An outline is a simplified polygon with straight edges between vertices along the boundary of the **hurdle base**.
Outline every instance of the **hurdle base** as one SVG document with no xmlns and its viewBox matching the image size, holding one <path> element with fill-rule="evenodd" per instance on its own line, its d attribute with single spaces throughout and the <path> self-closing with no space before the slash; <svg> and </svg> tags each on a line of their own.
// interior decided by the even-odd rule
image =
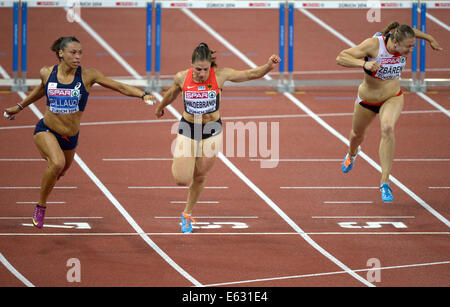
<svg viewBox="0 0 450 307">
<path fill-rule="evenodd" d="M 285 79 L 279 79 L 276 85 L 276 89 L 278 93 L 283 93 L 287 91 L 287 85 L 284 80 Z"/>
<path fill-rule="evenodd" d="M 411 80 L 409 87 L 409 91 L 413 93 L 415 93 L 419 92 L 419 85 L 417 81 L 418 80 Z"/>
<path fill-rule="evenodd" d="M 295 91 L 296 86 L 295 85 L 294 80 L 290 79 L 292 80 L 289 80 L 287 85 L 286 87 L 286 91 L 290 93 L 294 93 Z"/>
<path fill-rule="evenodd" d="M 154 80 L 152 79 L 148 79 L 147 82 L 147 84 L 144 89 L 146 90 L 144 91 L 151 92 L 154 90 Z"/>
<path fill-rule="evenodd" d="M 14 93 L 21 92 L 26 92 L 28 91 L 28 87 L 26 84 L 26 80 L 18 79 L 19 80 L 14 80 L 14 82 L 11 86 L 11 92 L 16 92 Z"/>
<path fill-rule="evenodd" d="M 426 82 L 422 81 L 424 82 L 420 82 L 418 87 L 418 91 L 422 93 L 426 93 L 427 91 L 427 87 Z"/>
</svg>

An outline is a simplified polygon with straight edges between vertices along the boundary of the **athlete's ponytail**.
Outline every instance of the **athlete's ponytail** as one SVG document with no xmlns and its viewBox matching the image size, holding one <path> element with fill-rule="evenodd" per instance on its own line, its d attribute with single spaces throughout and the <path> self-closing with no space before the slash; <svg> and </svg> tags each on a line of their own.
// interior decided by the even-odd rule
<svg viewBox="0 0 450 307">
<path fill-rule="evenodd" d="M 391 23 L 382 31 L 382 33 L 385 37 L 388 33 L 392 33 L 392 38 L 396 39 L 397 43 L 402 41 L 406 38 L 415 38 L 415 34 L 413 29 L 409 26 L 405 24 L 400 24 L 396 21 L 395 21 Z"/>
<path fill-rule="evenodd" d="M 395 22 L 392 22 L 383 30 L 382 31 L 383 36 L 385 36 L 394 29 L 396 29 L 400 25 L 397 21 L 393 21 Z"/>
<path fill-rule="evenodd" d="M 215 61 L 217 59 L 212 55 L 216 52 L 211 50 L 210 50 L 207 44 L 205 43 L 200 43 L 195 49 L 192 55 L 192 63 L 194 63 L 198 61 L 208 61 L 211 63 L 211 67 L 217 67 L 217 65 Z"/>
<path fill-rule="evenodd" d="M 54 41 L 50 48 L 52 51 L 56 53 L 56 57 L 60 60 L 61 60 L 61 56 L 60 58 L 59 53 L 60 50 L 64 50 L 68 43 L 73 42 L 75 42 L 80 43 L 80 42 L 76 37 L 72 36 L 67 36 L 69 37 L 61 37 Z"/>
</svg>

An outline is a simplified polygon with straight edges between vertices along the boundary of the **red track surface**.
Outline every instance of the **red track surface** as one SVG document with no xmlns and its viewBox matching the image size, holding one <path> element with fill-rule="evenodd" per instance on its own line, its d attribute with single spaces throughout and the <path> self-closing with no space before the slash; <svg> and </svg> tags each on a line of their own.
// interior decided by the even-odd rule
<svg viewBox="0 0 450 307">
<path fill-rule="evenodd" d="M 194 214 L 202 227 L 222 227 L 197 229 L 193 235 L 179 235 L 178 217 L 184 205 L 170 202 L 186 200 L 186 189 L 133 189 L 128 187 L 157 186 L 175 186 L 170 171 L 171 161 L 108 161 L 103 159 L 126 158 L 171 158 L 170 149 L 174 136 L 170 131 L 176 119 L 167 111 L 163 121 L 91 125 L 102 122 L 155 120 L 152 107 L 147 107 L 138 101 L 126 99 L 108 90 L 94 87 L 82 123 L 78 155 L 151 239 L 178 265 L 202 285 L 221 284 L 236 286 L 358 286 L 364 285 L 314 248 L 298 234 L 257 194 L 219 160 L 208 177 L 207 186 L 228 188 L 205 189 L 201 201 L 218 201 L 218 204 L 197 204 Z M 350 175 L 341 174 L 339 161 L 325 162 L 280 162 L 276 168 L 261 168 L 259 162 L 250 160 L 247 149 L 245 158 L 228 158 L 297 225 L 325 250 L 366 280 L 369 259 L 377 257 L 383 269 L 380 282 L 372 282 L 377 286 L 450 286 L 449 228 L 397 186 L 393 186 L 395 204 L 382 204 L 377 189 L 284 189 L 280 187 L 377 187 L 380 173 L 360 157 Z M 181 275 L 148 245 L 79 166 L 75 162 L 68 174 L 58 182 L 58 187 L 77 187 L 73 189 L 56 189 L 48 201 L 65 201 L 66 204 L 49 204 L 46 223 L 61 226 L 65 223 L 88 223 L 91 229 L 34 228 L 21 225 L 29 222 L 34 205 L 15 203 L 37 201 L 38 189 L 0 189 L 0 253 L 32 284 L 38 286 L 192 286 L 193 282 Z M 446 219 L 450 218 L 450 189 L 432 189 L 428 187 L 448 187 L 450 182 L 449 118 L 415 94 L 406 94 L 404 111 L 433 111 L 402 114 L 397 127 L 396 159 L 446 159 L 445 161 L 421 162 L 395 161 L 392 174 Z M 221 109 L 224 122 L 279 122 L 279 158 L 284 159 L 343 159 L 347 146 L 308 116 L 290 100 L 268 88 L 228 88 L 224 92 L 224 97 L 237 99 L 224 100 Z M 83 66 L 96 68 L 109 76 L 129 76 L 128 72 L 119 64 L 79 25 L 67 23 L 63 9 L 29 9 L 29 78 L 37 78 L 40 67 L 54 63 L 54 56 L 47 48 L 60 35 L 75 35 L 82 41 L 85 55 Z M 277 12 L 269 10 L 192 10 L 204 21 L 259 66 L 272 54 L 277 52 Z M 163 10 L 162 75 L 171 75 L 188 67 L 191 51 L 201 41 L 207 42 L 217 53 L 219 66 L 243 69 L 249 67 L 179 10 Z M 145 11 L 137 9 L 82 9 L 82 17 L 107 42 L 141 75 L 145 75 Z M 295 71 L 336 70 L 335 55 L 348 46 L 296 10 Z M 310 88 L 293 95 L 316 114 L 341 114 L 321 118 L 346 138 L 350 130 L 353 104 L 356 88 Z M 381 23 L 367 24 L 365 12 L 350 10 L 314 10 L 314 14 L 352 41 L 358 43 L 394 19 L 408 24 L 410 17 L 408 10 L 383 10 Z M 31 137 L 37 118 L 28 108 L 14 121 L 1 121 L 0 159 L 19 159 L 40 158 Z M 0 166 L 0 187 L 38 187 L 45 162 L 2 162 Z M 436 37 L 446 50 L 440 53 L 427 50 L 427 68 L 449 68 L 450 34 L 430 21 L 427 30 Z M 373 124 L 362 150 L 378 163 L 379 123 Z M 66 262 L 71 258 L 78 258 L 81 264 L 81 284 L 68 283 Z M 24 285 L 5 266 L 0 266 L 0 286 L 17 286 Z M 447 109 L 450 95 L 449 88 L 441 88 L 428 95 Z M 17 94 L 2 92 L 0 102 L 3 108 L 19 101 Z M 0 9 L 0 27 L 10 32 L 10 10 Z M 362 74 L 310 75 L 303 78 L 361 78 Z M 6 44 L 0 64 L 10 73 L 10 45 Z M 392 224 L 381 224 L 381 228 L 361 228 L 368 222 L 400 222 L 408 228 L 397 228 Z M 229 117 L 299 115 L 291 118 L 234 119 Z M 332 204 L 328 201 L 370 201 L 362 204 Z M 449 77 L 448 71 L 426 73 L 430 77 Z M 444 21 L 449 12 L 443 10 L 431 13 Z M 249 228 L 235 228 L 223 222 L 245 223 Z M 359 228 L 343 228 L 341 222 L 354 222 Z M 179 98 L 173 105 L 180 113 L 183 107 Z M 44 100 L 35 104 L 42 113 L 45 109 Z M 110 23 L 111 16 L 117 16 L 117 23 Z"/>
</svg>

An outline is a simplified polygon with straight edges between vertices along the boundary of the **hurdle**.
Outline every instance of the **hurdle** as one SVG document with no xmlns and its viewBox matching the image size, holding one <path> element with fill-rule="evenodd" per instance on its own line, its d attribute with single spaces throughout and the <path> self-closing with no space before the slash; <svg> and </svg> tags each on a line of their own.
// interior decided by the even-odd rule
<svg viewBox="0 0 450 307">
<path fill-rule="evenodd" d="M 293 77 L 294 65 L 294 3 L 285 2 L 287 3 L 280 2 L 279 7 L 279 56 L 281 60 L 279 64 L 279 70 L 280 74 L 276 88 L 278 92 L 291 92 L 289 93 L 295 92 L 295 85 Z M 285 51 L 286 29 L 285 24 L 286 4 L 288 8 L 288 26 L 287 30 L 288 48 L 288 55 L 287 59 L 288 71 L 288 78 L 286 81 L 284 78 L 285 66 Z"/>
<path fill-rule="evenodd" d="M 419 92 L 426 92 L 425 72 L 426 64 L 426 41 L 422 39 L 420 42 L 420 66 L 419 87 Z M 420 27 L 421 32 L 426 33 L 426 14 L 427 8 L 426 3 L 420 3 L 419 1 L 421 9 L 420 14 L 421 18 L 421 29 Z"/>
<path fill-rule="evenodd" d="M 146 76 L 138 80 L 120 80 L 126 83 L 141 87 L 149 91 L 161 91 L 163 87 L 171 86 L 173 81 L 161 76 L 161 61 L 164 56 L 161 51 L 164 46 L 162 30 L 164 9 L 267 9 L 278 10 L 277 18 L 272 19 L 275 27 L 278 21 L 278 48 L 280 59 L 278 77 L 270 80 L 255 80 L 239 83 L 228 83 L 224 86 L 260 86 L 271 87 L 280 92 L 293 92 L 297 89 L 309 87 L 355 87 L 361 83 L 361 79 L 294 79 L 294 59 L 301 56 L 301 51 L 294 50 L 294 40 L 295 28 L 294 21 L 296 12 L 301 9 L 311 11 L 323 9 L 358 9 L 363 10 L 373 8 L 367 1 L 297 1 L 289 0 L 267 1 L 188 1 L 154 0 L 128 1 L 124 2 L 111 0 L 102 1 L 78 1 L 80 7 L 93 8 L 109 8 L 113 7 L 122 8 L 133 7 L 146 9 L 146 30 L 145 45 Z M 27 79 L 27 41 L 28 37 L 27 10 L 31 7 L 66 7 L 70 1 L 28 1 L 6 0 L 0 2 L 0 7 L 11 7 L 13 14 L 13 69 L 12 79 L 0 79 L 0 86 L 10 86 L 12 91 L 26 91 L 28 86 L 35 86 L 39 84 L 39 79 Z M 422 39 L 415 49 L 410 59 L 412 75 L 411 79 L 400 79 L 400 86 L 409 88 L 411 92 L 425 92 L 428 87 L 439 86 L 450 86 L 450 79 L 436 79 L 426 78 L 426 42 Z M 372 1 L 376 8 L 405 9 L 412 9 L 412 26 L 426 32 L 427 8 L 449 8 L 436 1 L 398 1 L 386 2 Z M 420 63 L 417 59 L 420 51 Z M 417 17 L 420 10 L 420 19 Z M 19 68 L 19 59 L 22 65 Z"/>
<path fill-rule="evenodd" d="M 416 38 L 416 44 L 413 51 L 412 56 L 412 63 L 411 67 L 412 73 L 412 78 L 410 88 L 409 88 L 411 92 L 422 92 L 422 93 L 427 91 L 427 80 L 425 79 L 426 65 L 426 41 L 421 39 L 420 44 L 420 56 L 418 62 L 418 52 L 419 48 L 417 42 L 418 41 Z M 418 29 L 419 29 L 418 16 L 418 11 L 420 11 L 420 31 L 426 34 L 426 23 L 427 3 L 418 1 L 412 4 L 412 27 Z M 419 78 L 417 78 L 417 65 L 419 62 Z"/>
<path fill-rule="evenodd" d="M 147 83 L 145 86 L 145 90 L 150 92 L 155 91 L 160 92 L 162 89 L 162 85 L 160 77 L 161 61 L 161 3 L 159 2 L 155 3 L 155 0 L 151 1 L 153 2 L 148 2 L 146 8 L 146 71 Z M 153 77 L 152 65 L 153 43 L 152 45 L 153 13 L 153 7 L 156 10 L 155 15 L 156 19 L 155 24 L 155 40 L 154 44 L 155 48 L 155 74 Z"/>
</svg>

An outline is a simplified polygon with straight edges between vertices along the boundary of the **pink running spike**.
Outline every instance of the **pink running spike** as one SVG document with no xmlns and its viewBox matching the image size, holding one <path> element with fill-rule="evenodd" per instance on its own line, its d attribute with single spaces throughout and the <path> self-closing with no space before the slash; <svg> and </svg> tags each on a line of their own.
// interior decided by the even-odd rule
<svg viewBox="0 0 450 307">
<path fill-rule="evenodd" d="M 44 223 L 45 213 L 46 207 L 40 206 L 41 205 L 36 205 L 32 220 L 35 227 L 39 228 L 39 229 L 43 227 Z"/>
</svg>

